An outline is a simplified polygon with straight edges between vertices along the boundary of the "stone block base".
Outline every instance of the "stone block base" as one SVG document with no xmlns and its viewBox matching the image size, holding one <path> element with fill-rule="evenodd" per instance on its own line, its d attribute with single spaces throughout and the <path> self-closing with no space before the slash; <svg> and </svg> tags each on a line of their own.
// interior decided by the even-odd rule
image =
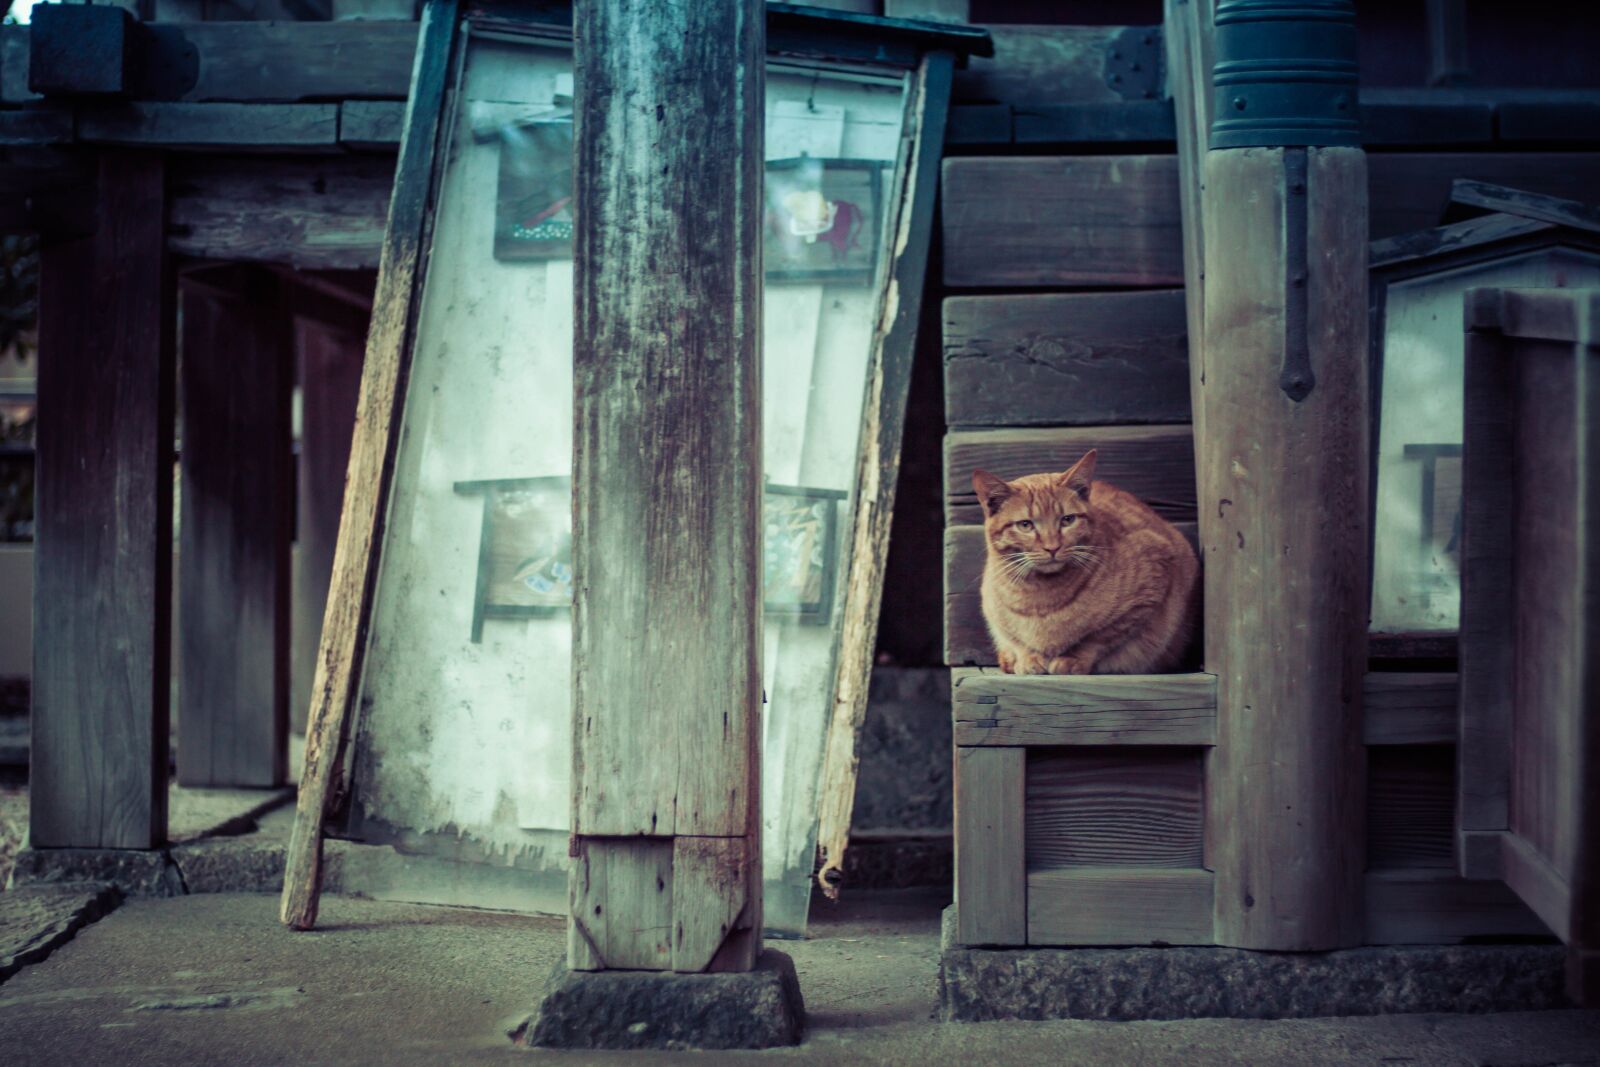
<svg viewBox="0 0 1600 1067">
<path fill-rule="evenodd" d="M 1391 946 L 1312 953 L 1270 953 L 1211 947 L 1097 949 L 1063 948 L 979 949 L 955 944 L 954 907 L 946 910 L 940 969 L 940 1015 L 946 1021 L 1085 1019 L 1096 1020 L 1162 1020 L 1218 1017 L 1268 1019 L 1429 1012 L 1463 1013 L 1545 1010 L 1570 1006 L 1563 993 L 1565 950 L 1557 945 Z"/>
<path fill-rule="evenodd" d="M 165 849 L 140 850 L 128 849 L 67 848 L 36 849 L 26 846 L 17 853 L 11 884 L 16 887 L 70 883 L 110 883 L 128 897 L 167 897 L 184 895 L 186 891 L 181 873 Z"/>
<path fill-rule="evenodd" d="M 689 974 L 635 971 L 572 972 L 562 963 L 553 973 L 536 1016 L 512 1035 L 516 1041 L 531 1046 L 574 1049 L 754 1049 L 797 1044 L 803 1030 L 804 1010 L 792 961 L 783 952 L 763 951 L 754 970 L 746 973 Z"/>
</svg>

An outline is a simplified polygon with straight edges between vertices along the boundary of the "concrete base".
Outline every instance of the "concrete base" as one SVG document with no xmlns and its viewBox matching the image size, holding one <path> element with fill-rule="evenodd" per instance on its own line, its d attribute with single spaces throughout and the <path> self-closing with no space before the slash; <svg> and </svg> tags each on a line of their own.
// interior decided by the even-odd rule
<svg viewBox="0 0 1600 1067">
<path fill-rule="evenodd" d="M 114 909 L 120 900 L 120 893 L 110 885 L 37 886 L 0 893 L 0 983 L 26 965 L 44 959 L 57 947 L 72 939 L 79 930 Z"/>
<path fill-rule="evenodd" d="M 955 944 L 955 906 L 945 911 L 940 966 L 940 1016 L 947 1021 L 1086 1019 L 1119 1021 L 1215 1018 L 1277 1019 L 1429 1012 L 1468 1013 L 1541 1010 L 1568 1007 L 1563 990 L 1564 948 L 1556 945 L 1403 946 L 1362 948 L 1321 953 L 1269 953 L 1210 947 L 1095 949 L 1061 948 L 982 949 Z"/>
<path fill-rule="evenodd" d="M 539 1047 L 577 1049 L 755 1049 L 798 1044 L 803 1029 L 804 1010 L 793 962 L 785 953 L 765 949 L 751 973 L 690 974 L 632 971 L 571 972 L 562 962 L 551 976 L 537 1016 L 512 1036 L 521 1043 Z"/>
</svg>

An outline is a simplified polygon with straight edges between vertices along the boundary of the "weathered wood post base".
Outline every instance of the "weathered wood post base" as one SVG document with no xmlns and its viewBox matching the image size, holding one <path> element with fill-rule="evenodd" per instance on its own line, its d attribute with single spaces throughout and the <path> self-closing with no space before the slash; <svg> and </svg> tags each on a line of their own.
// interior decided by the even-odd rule
<svg viewBox="0 0 1600 1067">
<path fill-rule="evenodd" d="M 539 1047 L 579 1049 L 758 1049 L 798 1044 L 803 1031 L 804 1007 L 793 963 L 785 953 L 765 949 L 751 971 L 698 974 L 640 971 L 574 971 L 561 963 L 552 974 L 537 1015 L 512 1036 L 518 1043 Z"/>
</svg>

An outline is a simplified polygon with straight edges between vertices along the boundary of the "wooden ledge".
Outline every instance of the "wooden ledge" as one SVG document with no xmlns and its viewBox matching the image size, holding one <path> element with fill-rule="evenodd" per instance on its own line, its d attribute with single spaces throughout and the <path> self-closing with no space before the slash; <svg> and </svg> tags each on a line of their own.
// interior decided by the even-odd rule
<svg viewBox="0 0 1600 1067">
<path fill-rule="evenodd" d="M 1204 673 L 1144 675 L 1096 675 L 1078 676 L 1010 675 L 990 667 L 952 669 L 954 740 L 957 746 L 1130 745 L 1177 745 L 1208 746 L 1215 743 L 1216 676 Z M 1417 744 L 1453 744 L 1456 739 L 1456 675 L 1452 673 L 1379 673 L 1366 674 L 1364 742 L 1370 745 Z"/>
</svg>

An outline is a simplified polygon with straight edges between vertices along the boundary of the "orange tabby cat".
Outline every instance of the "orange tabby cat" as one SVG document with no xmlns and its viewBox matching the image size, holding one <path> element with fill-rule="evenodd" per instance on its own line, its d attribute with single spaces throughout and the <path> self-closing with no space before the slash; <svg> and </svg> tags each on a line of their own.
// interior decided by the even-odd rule
<svg viewBox="0 0 1600 1067">
<path fill-rule="evenodd" d="M 1097 453 L 1091 450 L 1064 474 L 1035 474 L 1009 482 L 982 470 L 974 471 L 973 484 L 984 512 L 988 551 L 982 586 L 982 608 L 1004 672 L 1026 674 L 1155 673 L 1177 667 L 1194 631 L 1199 565 L 1188 539 L 1136 497 L 1107 483 L 1092 480 Z"/>
</svg>

